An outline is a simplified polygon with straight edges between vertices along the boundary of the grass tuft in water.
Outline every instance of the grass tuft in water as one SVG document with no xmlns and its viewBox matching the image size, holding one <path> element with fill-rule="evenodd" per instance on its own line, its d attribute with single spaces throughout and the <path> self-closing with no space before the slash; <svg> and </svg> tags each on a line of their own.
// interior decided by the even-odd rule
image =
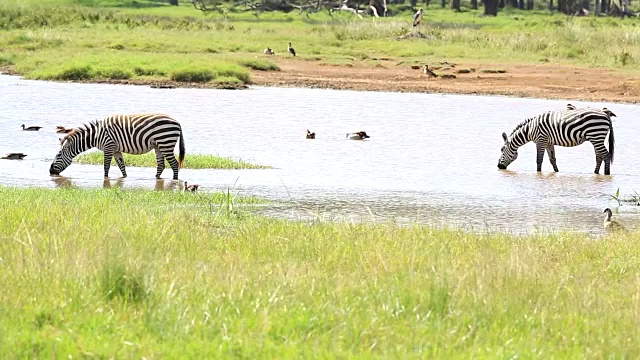
<svg viewBox="0 0 640 360">
<path fill-rule="evenodd" d="M 198 169 L 267 169 L 272 168 L 271 166 L 253 164 L 241 159 L 235 159 L 213 155 L 199 154 L 187 154 L 183 162 L 183 168 Z M 125 162 L 125 166 L 140 167 L 156 167 L 157 165 L 154 151 L 140 155 L 123 154 Z M 104 156 L 103 152 L 92 151 L 81 154 L 74 159 L 76 163 L 102 165 L 104 162 Z M 112 166 L 117 166 L 115 159 L 112 159 Z M 165 161 L 166 165 L 169 166 L 167 162 Z"/>
</svg>

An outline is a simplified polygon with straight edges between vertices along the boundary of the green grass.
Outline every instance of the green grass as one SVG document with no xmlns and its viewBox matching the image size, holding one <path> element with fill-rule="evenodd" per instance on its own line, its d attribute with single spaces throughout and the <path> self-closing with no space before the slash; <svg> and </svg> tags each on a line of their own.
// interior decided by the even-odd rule
<svg viewBox="0 0 640 360">
<path fill-rule="evenodd" d="M 571 17 L 540 10 L 533 11 L 505 10 L 496 18 L 484 18 L 475 10 L 456 13 L 434 6 L 429 6 L 421 31 L 429 38 L 397 41 L 397 37 L 413 31 L 410 25 L 411 12 L 406 5 L 393 7 L 397 16 L 381 19 L 359 19 L 347 13 L 334 14 L 331 18 L 325 11 L 306 16 L 298 13 L 265 13 L 255 16 L 251 13 L 229 11 L 226 15 L 203 14 L 185 1 L 178 7 L 171 7 L 160 1 L 142 0 L 136 2 L 52 0 L 41 2 L 25 0 L 0 3 L 0 46 L 2 63 L 30 79 L 134 79 L 192 81 L 247 84 L 251 82 L 250 70 L 277 70 L 282 58 L 292 59 L 287 53 L 287 44 L 290 40 L 298 53 L 296 60 L 338 65 L 383 58 L 407 63 L 443 60 L 480 62 L 492 67 L 500 63 L 512 62 L 537 64 L 541 62 L 606 67 L 636 71 L 640 57 L 640 28 L 634 20 L 603 17 Z M 261 53 L 265 47 L 272 47 L 277 55 L 266 58 Z"/>
<path fill-rule="evenodd" d="M 271 166 L 252 164 L 241 159 L 235 159 L 203 154 L 187 154 L 183 162 L 183 168 L 200 169 L 267 169 Z M 141 155 L 123 154 L 125 162 L 125 166 L 142 167 L 156 167 L 157 165 L 154 151 Z M 92 151 L 83 153 L 76 157 L 73 161 L 83 164 L 91 164 L 102 165 L 104 162 L 104 156 L 103 152 Z M 112 159 L 112 165 L 116 166 L 115 159 Z M 170 166 L 165 160 L 166 167 Z"/>
<path fill-rule="evenodd" d="M 408 226 L 289 221 L 227 214 L 224 194 L 112 190 L 57 190 L 0 188 L 0 251 L 2 270 L 0 274 L 0 353 L 12 358 L 105 357 L 128 358 L 373 358 L 638 358 L 640 349 L 636 334 L 640 301 L 636 288 L 640 272 L 640 245 L 633 235 L 596 240 L 580 235 L 563 234 L 517 237 L 502 234 L 478 235 L 453 230 Z"/>
</svg>

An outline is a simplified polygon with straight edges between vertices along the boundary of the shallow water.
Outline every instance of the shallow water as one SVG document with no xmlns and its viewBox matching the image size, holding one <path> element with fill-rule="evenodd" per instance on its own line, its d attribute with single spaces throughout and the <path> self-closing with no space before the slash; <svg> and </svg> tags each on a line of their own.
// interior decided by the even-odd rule
<svg viewBox="0 0 640 360">
<path fill-rule="evenodd" d="M 58 178 L 49 177 L 48 168 L 59 147 L 55 125 L 74 126 L 115 113 L 164 112 L 182 122 L 188 154 L 200 153 L 242 158 L 246 160 L 276 167 L 269 170 L 181 170 L 180 179 L 200 184 L 202 190 L 225 190 L 230 186 L 236 194 L 260 196 L 283 202 L 264 211 L 269 214 L 288 217 L 372 221 L 419 222 L 433 225 L 518 232 L 567 230 L 600 233 L 602 226 L 602 209 L 618 205 L 608 197 L 619 188 L 624 195 L 639 191 L 637 157 L 640 151 L 639 105 L 570 102 L 579 106 L 607 107 L 615 112 L 616 156 L 611 176 L 593 174 L 595 159 L 592 146 L 587 144 L 572 148 L 555 147 L 560 173 L 554 173 L 546 157 L 542 173 L 536 173 L 535 145 L 531 143 L 520 149 L 518 159 L 505 172 L 497 169 L 503 131 L 508 133 L 523 119 L 547 110 L 563 109 L 568 101 L 460 95 L 366 92 L 284 88 L 255 88 L 243 91 L 188 89 L 152 89 L 148 87 L 94 84 L 70 84 L 24 80 L 0 74 L 0 152 L 24 152 L 29 156 L 23 161 L 0 160 L 0 185 L 53 187 L 60 186 L 103 187 L 102 166 L 73 164 Z M 171 170 L 164 170 L 165 182 L 156 183 L 153 168 L 128 168 L 128 178 L 121 180 L 118 168 L 112 165 L 110 185 L 154 189 L 171 188 Z M 633 229 L 637 211 L 635 206 L 625 205 L 619 208 L 621 221 Z M 372 137 L 366 141 L 345 141 L 345 133 L 364 130 Z M 23 124 L 45 126 L 40 132 L 23 132 L 19 126 Z M 317 133 L 316 140 L 305 140 L 306 128 Z"/>
</svg>

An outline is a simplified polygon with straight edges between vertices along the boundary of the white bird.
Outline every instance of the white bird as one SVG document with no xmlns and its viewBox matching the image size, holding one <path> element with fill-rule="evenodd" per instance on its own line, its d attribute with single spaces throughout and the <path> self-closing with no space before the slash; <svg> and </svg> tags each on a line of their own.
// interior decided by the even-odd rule
<svg viewBox="0 0 640 360">
<path fill-rule="evenodd" d="M 268 47 L 268 48 L 265 49 L 263 53 L 266 55 L 273 55 L 275 54 L 272 49 Z"/>
<path fill-rule="evenodd" d="M 418 33 L 419 31 L 419 26 L 423 18 L 423 10 L 422 8 L 418 8 L 420 9 L 414 14 L 413 19 L 413 28 L 418 27 Z"/>
</svg>

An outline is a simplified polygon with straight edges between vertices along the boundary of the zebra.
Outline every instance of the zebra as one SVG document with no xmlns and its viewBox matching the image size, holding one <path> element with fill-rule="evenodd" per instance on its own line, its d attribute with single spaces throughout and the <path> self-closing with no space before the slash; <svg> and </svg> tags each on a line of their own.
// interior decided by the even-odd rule
<svg viewBox="0 0 640 360">
<path fill-rule="evenodd" d="M 168 161 L 173 171 L 173 179 L 178 181 L 178 172 L 182 165 L 185 155 L 184 141 L 181 126 L 175 119 L 163 114 L 132 114 L 128 115 L 113 115 L 100 120 L 96 120 L 75 129 L 61 140 L 61 147 L 49 169 L 50 175 L 58 175 L 70 165 L 74 157 L 83 152 L 96 147 L 104 152 L 104 175 L 107 179 L 112 157 L 115 158 L 123 177 L 127 176 L 122 153 L 137 154 L 144 154 L 154 149 L 156 154 L 157 166 L 156 178 L 159 178 L 165 167 L 165 159 Z M 177 161 L 174 155 L 174 148 L 179 139 L 179 156 Z"/>
<path fill-rule="evenodd" d="M 597 109 L 585 108 L 558 112 L 552 111 L 527 119 L 518 125 L 508 137 L 506 133 L 501 134 L 505 143 L 501 149 L 502 154 L 498 163 L 498 169 L 506 169 L 518 156 L 517 149 L 530 141 L 535 141 L 537 150 L 537 172 L 541 171 L 545 149 L 547 152 L 551 163 L 555 172 L 559 172 L 556 162 L 554 145 L 571 147 L 579 145 L 588 140 L 593 144 L 596 158 L 595 174 L 599 174 L 601 164 L 604 159 L 605 166 L 605 175 L 610 175 L 610 165 L 613 161 L 614 155 L 614 133 L 611 120 L 608 111 Z M 609 134 L 609 148 L 608 152 L 604 143 L 608 132 Z"/>
</svg>

